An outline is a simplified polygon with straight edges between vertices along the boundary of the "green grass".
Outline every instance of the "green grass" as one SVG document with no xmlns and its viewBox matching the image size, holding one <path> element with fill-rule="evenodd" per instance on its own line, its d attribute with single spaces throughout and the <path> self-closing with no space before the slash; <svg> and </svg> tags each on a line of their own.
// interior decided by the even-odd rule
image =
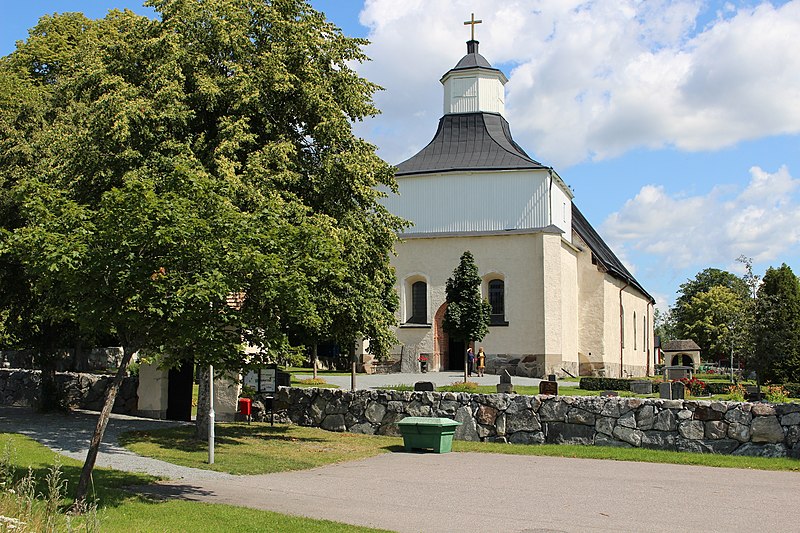
<svg viewBox="0 0 800 533">
<path fill-rule="evenodd" d="M 383 531 L 333 522 L 286 515 L 272 512 L 237 507 L 228 505 L 181 501 L 153 501 L 126 491 L 124 487 L 149 484 L 157 479 L 152 476 L 95 468 L 93 475 L 93 490 L 89 497 L 97 499 L 100 530 L 104 532 L 184 532 L 188 531 L 221 532 L 235 531 L 244 532 L 262 532 L 313 533 L 376 532 Z M 42 480 L 58 457 L 61 464 L 61 470 L 68 482 L 67 493 L 71 493 L 76 485 L 82 463 L 64 456 L 60 456 L 29 438 L 18 434 L 0 433 L 0 449 L 10 442 L 13 451 L 12 462 L 19 476 L 26 474 L 29 466 L 33 469 L 37 479 Z M 73 502 L 68 498 L 62 502 L 64 510 Z M 57 531 L 67 531 L 63 521 Z M 42 482 L 36 491 L 46 490 Z"/>
<path fill-rule="evenodd" d="M 206 533 L 224 533 L 235 531 L 241 533 L 260 532 L 305 533 L 324 533 L 377 532 L 384 531 L 334 522 L 280 514 L 273 512 L 225 505 L 173 500 L 159 503 L 141 500 L 132 500 L 123 506 L 105 509 L 98 514 L 102 531 L 126 533 L 137 532 L 179 532 L 196 531 Z"/>
<path fill-rule="evenodd" d="M 330 432 L 314 428 L 277 424 L 271 427 L 267 422 L 249 424 L 217 424 L 216 429 L 215 461 L 213 465 L 207 465 L 207 441 L 194 439 L 194 427 L 182 427 L 146 432 L 133 432 L 124 434 L 119 442 L 135 453 L 180 465 L 238 474 L 259 474 L 313 468 L 319 466 L 364 458 L 403 448 L 401 438 Z"/>
<path fill-rule="evenodd" d="M 483 443 L 460 441 L 454 441 L 452 450 L 459 452 L 495 453 L 518 455 L 546 456 L 591 459 L 691 465 L 714 467 L 800 472 L 800 461 L 789 458 L 771 458 L 677 452 L 636 448 L 627 448 L 573 445 L 513 445 L 498 443 Z"/>
<path fill-rule="evenodd" d="M 223 434 L 225 443 L 216 445 L 214 466 L 206 464 L 207 450 L 204 442 L 191 440 L 191 434 L 186 428 L 157 430 L 145 435 L 141 433 L 127 434 L 126 447 L 138 453 L 177 464 L 238 474 L 256 474 L 308 468 L 402 450 L 402 438 L 330 432 L 321 429 L 286 425 L 228 425 L 219 425 L 217 435 Z M 522 445 L 453 441 L 453 451 L 463 452 L 579 458 L 695 465 L 716 467 L 773 470 L 800 471 L 800 461 L 787 458 L 782 459 L 674 452 L 636 448 L 566 445 Z"/>
<path fill-rule="evenodd" d="M 337 389 L 340 388 L 336 385 L 328 383 L 309 383 L 305 381 L 309 380 L 314 378 L 298 377 L 292 374 L 291 379 L 291 386 L 301 388 L 309 388 L 313 387 L 320 388 L 328 388 Z M 318 378 L 324 381 L 324 377 Z"/>
</svg>

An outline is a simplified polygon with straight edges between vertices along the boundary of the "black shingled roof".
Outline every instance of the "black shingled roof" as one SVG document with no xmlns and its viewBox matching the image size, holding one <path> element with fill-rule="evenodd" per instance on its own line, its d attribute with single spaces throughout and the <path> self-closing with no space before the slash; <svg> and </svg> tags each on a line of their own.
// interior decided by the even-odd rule
<svg viewBox="0 0 800 533">
<path fill-rule="evenodd" d="M 513 141 L 508 123 L 501 115 L 492 113 L 467 113 L 463 114 L 447 114 L 440 119 L 437 131 L 432 141 L 416 155 L 398 165 L 396 176 L 440 172 L 463 171 L 542 169 L 548 168 L 528 156 L 522 148 Z"/>
<path fill-rule="evenodd" d="M 654 303 L 654 298 L 646 292 L 598 234 L 573 202 L 572 205 L 572 227 L 580 237 L 589 247 L 596 261 L 602 265 L 612 276 L 627 282 L 632 286 L 636 288 Z"/>
</svg>

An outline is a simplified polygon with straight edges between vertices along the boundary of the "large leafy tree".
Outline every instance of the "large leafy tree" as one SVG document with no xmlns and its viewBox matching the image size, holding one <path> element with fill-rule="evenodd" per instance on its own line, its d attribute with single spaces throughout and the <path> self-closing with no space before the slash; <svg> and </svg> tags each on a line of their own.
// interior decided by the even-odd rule
<svg viewBox="0 0 800 533">
<path fill-rule="evenodd" d="M 491 307 L 488 301 L 482 299 L 480 290 L 481 280 L 474 258 L 470 251 L 465 251 L 461 256 L 459 264 L 454 271 L 452 276 L 446 281 L 446 301 L 447 305 L 442 326 L 449 336 L 468 345 L 474 341 L 481 341 L 488 332 L 488 326 L 490 322 Z M 467 381 L 467 367 L 466 354 L 464 354 L 464 380 Z"/>
<path fill-rule="evenodd" d="M 115 11 L 100 21 L 73 14 L 44 18 L 14 53 L 0 60 L 0 160 L 2 167 L 2 266 L 18 269 L 44 320 L 68 319 L 86 333 L 113 334 L 124 347 L 124 358 L 106 400 L 79 485 L 77 499 L 82 500 L 116 390 L 134 353 L 160 354 L 171 365 L 191 353 L 198 363 L 238 370 L 243 364 L 243 341 L 262 348 L 262 358 L 289 349 L 287 332 L 291 328 L 343 338 L 371 337 L 375 351 L 390 345 L 395 299 L 388 257 L 401 222 L 378 203 L 378 185 L 394 188 L 392 168 L 376 156 L 374 147 L 353 135 L 350 123 L 377 112 L 370 98 L 377 87 L 354 73 L 350 63 L 365 60 L 361 40 L 347 38 L 304 1 L 150 0 L 161 20 Z"/>
<path fill-rule="evenodd" d="M 678 338 L 691 338 L 697 342 L 704 356 L 716 357 L 720 355 L 720 346 L 726 343 L 726 339 L 719 336 L 724 331 L 728 331 L 734 319 L 730 309 L 731 296 L 743 302 L 748 298 L 749 292 L 748 286 L 742 279 L 729 272 L 714 268 L 707 268 L 696 275 L 694 279 L 688 280 L 680 286 L 679 295 L 671 311 L 674 326 L 673 333 Z M 717 286 L 728 290 L 724 294 L 716 288 L 713 294 L 708 293 Z M 729 309 L 720 309 L 719 304 Z"/>
<path fill-rule="evenodd" d="M 704 356 L 710 360 L 726 360 L 734 346 L 737 326 L 741 324 L 745 303 L 741 296 L 726 286 L 716 285 L 706 291 L 696 294 L 684 308 L 684 318 L 687 322 L 683 326 L 683 330 L 686 336 L 694 340 L 704 351 Z"/>
<path fill-rule="evenodd" d="M 800 282 L 789 266 L 783 264 L 778 268 L 769 268 L 764 275 L 762 283 L 758 289 L 758 296 L 755 306 L 756 315 L 754 327 L 755 346 L 754 365 L 761 380 L 777 382 L 800 382 Z"/>
</svg>

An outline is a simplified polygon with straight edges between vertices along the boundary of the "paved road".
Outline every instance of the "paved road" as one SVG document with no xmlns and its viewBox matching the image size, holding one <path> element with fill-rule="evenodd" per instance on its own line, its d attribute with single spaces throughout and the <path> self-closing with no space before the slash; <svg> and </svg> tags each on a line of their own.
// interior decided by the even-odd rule
<svg viewBox="0 0 800 533">
<path fill-rule="evenodd" d="M 0 406 L 0 432 L 20 433 L 40 442 L 59 453 L 81 461 L 86 459 L 89 444 L 98 420 L 98 412 L 76 411 L 68 415 L 57 413 L 39 414 L 28 408 Z M 229 474 L 180 466 L 149 458 L 139 456 L 118 445 L 117 439 L 120 434 L 127 431 L 156 429 L 188 424 L 184 422 L 155 420 L 112 414 L 99 451 L 96 465 L 131 472 L 142 472 L 169 479 L 204 480 L 234 478 Z"/>
<path fill-rule="evenodd" d="M 304 471 L 252 476 L 237 476 L 171 465 L 132 454 L 115 444 L 120 431 L 166 427 L 175 423 L 113 415 L 98 460 L 99 465 L 167 477 L 171 480 L 138 490 L 155 495 L 244 506 L 405 532 L 434 531 L 498 531 L 517 532 L 594 531 L 669 532 L 688 529 L 712 532 L 761 531 L 797 531 L 800 523 L 800 473 L 727 469 L 687 466 L 493 454 L 455 453 L 444 454 L 392 453 L 368 459 Z M 33 416 L 29 409 L 0 407 L 0 431 L 23 433 L 65 454 L 83 461 L 97 414 L 80 412 L 70 415 Z"/>
</svg>

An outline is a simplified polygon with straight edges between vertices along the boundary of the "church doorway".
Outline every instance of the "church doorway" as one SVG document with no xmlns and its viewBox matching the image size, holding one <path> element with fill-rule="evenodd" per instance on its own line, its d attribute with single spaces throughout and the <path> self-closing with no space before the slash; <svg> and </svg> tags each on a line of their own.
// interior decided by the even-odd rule
<svg viewBox="0 0 800 533">
<path fill-rule="evenodd" d="M 464 371 L 464 354 L 466 349 L 463 341 L 457 341 L 452 339 L 448 339 L 447 370 Z"/>
</svg>

